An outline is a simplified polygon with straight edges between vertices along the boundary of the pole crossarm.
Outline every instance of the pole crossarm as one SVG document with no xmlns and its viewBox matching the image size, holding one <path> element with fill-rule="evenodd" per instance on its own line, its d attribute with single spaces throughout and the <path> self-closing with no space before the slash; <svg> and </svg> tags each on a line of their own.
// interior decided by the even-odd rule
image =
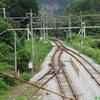
<svg viewBox="0 0 100 100">
<path fill-rule="evenodd" d="M 42 30 L 47 29 L 48 30 L 59 29 L 60 30 L 69 29 L 69 27 L 46 27 L 48 28 L 44 27 L 46 28 L 31 28 L 34 30 Z M 27 28 L 15 28 L 11 29 L 6 29 L 9 31 L 22 31 L 20 30 L 26 31 L 29 29 Z M 100 28 L 100 26 L 85 26 L 86 29 L 96 28 Z M 71 27 L 71 29 L 80 29 L 82 27 Z"/>
<path fill-rule="evenodd" d="M 33 28 L 34 30 L 38 30 L 49 29 L 47 30 L 59 29 L 60 30 L 69 29 L 69 27 L 49 27 L 47 28 Z M 100 28 L 100 26 L 86 26 L 85 28 L 87 29 L 94 28 Z M 72 29 L 80 29 L 82 27 L 70 27 Z"/>
</svg>

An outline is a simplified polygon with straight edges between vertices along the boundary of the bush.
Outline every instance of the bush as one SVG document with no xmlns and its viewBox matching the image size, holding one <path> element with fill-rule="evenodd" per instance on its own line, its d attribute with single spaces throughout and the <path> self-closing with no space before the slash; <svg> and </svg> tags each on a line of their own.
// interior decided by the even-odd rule
<svg viewBox="0 0 100 100">
<path fill-rule="evenodd" d="M 66 44 L 73 48 L 74 48 L 79 51 L 79 52 L 84 54 L 92 59 L 97 63 L 100 64 L 100 49 L 96 48 L 100 46 L 99 45 L 100 42 L 96 43 L 93 42 L 91 37 L 87 36 L 84 38 L 84 42 L 83 46 L 80 42 L 80 38 L 81 40 L 80 36 L 73 34 L 72 38 L 74 39 L 69 43 L 67 41 Z"/>
<path fill-rule="evenodd" d="M 23 97 L 19 97 L 21 98 L 17 98 L 16 100 L 27 100 Z"/>
<path fill-rule="evenodd" d="M 31 52 L 29 52 L 25 49 L 20 49 L 22 50 L 18 51 L 18 59 L 17 57 L 18 65 L 18 69 L 22 72 L 28 72 L 29 71 L 28 64 L 31 58 L 30 53 Z"/>
<path fill-rule="evenodd" d="M 4 72 L 8 72 L 14 68 L 13 66 L 8 64 L 9 63 L 4 62 L 6 63 L 3 62 L 2 64 L 0 61 L 0 71 Z"/>
<path fill-rule="evenodd" d="M 27 73 L 24 73 L 19 76 L 24 80 L 29 81 L 29 79 L 33 76 Z"/>
<path fill-rule="evenodd" d="M 0 91 L 3 90 L 7 90 L 8 86 L 3 80 L 4 79 L 0 78 Z"/>
<path fill-rule="evenodd" d="M 7 31 L 7 33 L 6 31 L 4 35 L 3 33 L 0 37 L 0 44 L 2 42 L 8 44 L 6 45 L 10 45 L 12 48 L 14 45 L 14 35 L 15 31 Z M 12 28 L 11 24 L 10 24 L 5 21 L 1 19 L 0 20 L 0 33 L 6 30 L 7 29 L 8 29 Z"/>
<path fill-rule="evenodd" d="M 52 46 L 50 42 L 48 40 L 46 44 L 45 45 L 43 40 L 39 40 L 38 43 L 35 39 L 34 44 L 35 44 L 34 47 L 34 62 L 33 60 L 34 64 L 34 68 L 33 66 L 34 70 L 35 71 L 39 71 L 40 70 L 40 66 L 42 62 L 43 62 L 45 58 L 52 48 Z"/>
<path fill-rule="evenodd" d="M 5 76 L 4 75 L 4 79 L 5 83 L 11 86 L 13 86 L 17 84 L 16 80 L 12 78 Z"/>
</svg>

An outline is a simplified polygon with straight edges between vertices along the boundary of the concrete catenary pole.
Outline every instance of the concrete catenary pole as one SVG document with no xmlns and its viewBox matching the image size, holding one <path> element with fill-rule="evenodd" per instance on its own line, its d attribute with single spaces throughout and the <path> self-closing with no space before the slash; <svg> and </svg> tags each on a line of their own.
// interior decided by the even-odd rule
<svg viewBox="0 0 100 100">
<path fill-rule="evenodd" d="M 33 65 L 34 53 L 34 49 L 33 38 L 33 17 L 32 8 L 30 11 L 30 25 L 31 37 L 31 59 Z M 32 67 L 32 73 L 33 71 L 33 66 Z"/>
<path fill-rule="evenodd" d="M 16 35 L 16 31 L 14 34 L 14 51 L 15 59 L 14 57 L 15 65 L 15 74 L 17 74 L 17 49 L 16 42 L 17 40 Z"/>
</svg>

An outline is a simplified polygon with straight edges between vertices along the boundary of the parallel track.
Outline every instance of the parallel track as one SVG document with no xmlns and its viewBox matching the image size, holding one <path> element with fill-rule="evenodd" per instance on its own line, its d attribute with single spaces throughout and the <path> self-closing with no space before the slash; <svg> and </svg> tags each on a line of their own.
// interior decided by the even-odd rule
<svg viewBox="0 0 100 100">
<path fill-rule="evenodd" d="M 87 63 L 91 68 L 94 69 L 95 72 L 100 75 L 100 72 L 98 70 L 94 68 L 94 66 L 88 62 L 86 59 L 84 59 L 82 56 L 79 55 L 79 54 L 69 49 L 69 48 L 67 48 L 67 47 L 63 46 L 63 44 L 59 41 L 54 39 L 50 39 L 51 41 L 55 42 L 56 45 L 58 44 L 59 47 L 59 43 L 61 46 L 64 52 L 65 51 L 68 54 L 77 60 L 84 68 L 90 75 L 94 80 L 97 83 L 98 86 L 100 86 L 100 83 L 97 78 L 89 71 L 88 68 L 85 66 L 82 61 L 79 60 L 76 56 L 80 57 L 80 59 L 81 59 Z M 71 51 L 69 52 L 69 51 Z M 75 56 L 75 55 L 77 55 Z"/>
<path fill-rule="evenodd" d="M 65 52 L 75 59 L 88 73 L 93 79 L 96 83 L 99 87 L 100 86 L 100 82 L 98 80 L 85 65 L 83 62 L 86 62 L 95 72 L 96 73 L 100 75 L 100 72 L 96 69 L 95 68 L 92 64 L 85 59 L 77 53 L 72 50 L 71 50 L 63 45 L 60 41 L 53 39 L 48 39 L 52 41 L 56 44 L 56 48 L 57 47 L 55 51 L 55 52 L 52 57 L 51 59 L 51 63 L 48 65 L 51 67 L 50 70 L 49 69 L 47 73 L 46 73 L 37 80 L 36 83 L 40 81 L 46 77 L 46 76 L 51 75 L 41 86 L 43 87 L 44 86 L 52 79 L 54 79 L 54 76 L 56 80 L 59 88 L 60 93 L 66 96 L 66 93 L 65 95 L 63 84 L 62 86 L 62 81 L 60 77 L 59 78 L 60 74 L 64 76 L 64 80 L 66 80 L 66 84 L 70 89 L 70 91 L 73 96 L 71 97 L 69 97 L 67 96 L 69 99 L 67 100 L 74 100 L 78 100 L 78 96 L 75 90 L 74 89 L 74 88 L 70 79 L 68 76 L 68 74 L 64 66 L 61 61 L 61 56 L 63 53 L 64 52 Z M 37 89 L 34 93 L 30 94 L 31 95 L 28 99 L 28 100 L 32 100 L 30 99 L 33 98 L 33 94 L 34 95 L 41 89 Z M 68 99 L 66 99 L 63 97 L 62 96 L 62 100 L 66 100 Z M 23 95 L 24 93 L 25 92 L 29 90 L 27 89 L 25 89 L 27 90 L 22 93 Z"/>
</svg>

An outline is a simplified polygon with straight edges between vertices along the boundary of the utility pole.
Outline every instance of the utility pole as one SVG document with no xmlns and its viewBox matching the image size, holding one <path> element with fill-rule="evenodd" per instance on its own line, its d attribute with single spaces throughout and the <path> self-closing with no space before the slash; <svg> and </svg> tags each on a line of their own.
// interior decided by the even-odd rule
<svg viewBox="0 0 100 100">
<path fill-rule="evenodd" d="M 45 13 L 42 15 L 44 16 L 43 21 L 43 25 L 44 31 L 43 29 L 44 35 L 44 45 L 46 42 L 46 35 L 45 24 Z"/>
<path fill-rule="evenodd" d="M 41 22 L 41 29 L 43 27 L 43 23 L 42 12 L 41 14 L 41 18 L 40 16 Z M 41 34 L 43 34 L 43 30 L 41 30 Z"/>
<path fill-rule="evenodd" d="M 17 51 L 16 42 L 17 40 L 16 35 L 16 31 L 14 34 L 14 43 L 15 55 L 15 73 L 17 76 Z"/>
<path fill-rule="evenodd" d="M 27 17 L 29 14 L 30 18 L 30 32 L 29 32 L 31 35 L 31 63 L 32 73 L 33 71 L 33 64 L 34 54 L 34 50 L 33 37 L 33 15 L 32 10 L 31 8 L 30 13 L 26 13 Z M 27 28 L 29 27 L 28 25 Z"/>
<path fill-rule="evenodd" d="M 30 12 L 30 24 L 31 30 L 30 28 L 31 34 L 31 51 L 32 55 L 31 60 L 32 58 L 32 65 L 33 63 L 34 55 L 34 51 L 33 38 L 33 17 L 32 19 L 33 15 L 32 10 Z M 32 71 L 33 73 L 33 69 L 32 67 Z"/>
<path fill-rule="evenodd" d="M 72 39 L 72 34 L 71 23 L 71 13 L 70 13 L 69 17 L 68 21 L 69 19 L 69 38 L 71 42 Z"/>
<path fill-rule="evenodd" d="M 47 19 L 48 21 L 47 14 L 47 10 L 46 12 L 46 28 L 48 28 L 48 26 L 47 23 L 48 25 Z M 48 29 L 46 29 L 46 39 L 48 39 Z"/>
<path fill-rule="evenodd" d="M 82 12 L 80 12 L 80 16 L 81 24 L 81 28 L 78 34 L 79 35 L 83 36 L 84 38 L 86 35 L 86 34 L 85 30 L 86 32 L 85 27 L 85 23 L 83 21 L 83 17 Z"/>
<path fill-rule="evenodd" d="M 3 9 L 4 16 L 3 14 L 5 20 L 6 18 L 6 13 L 5 8 L 1 8 Z"/>
<path fill-rule="evenodd" d="M 27 24 L 27 36 L 28 40 L 30 40 L 30 36 L 31 34 L 29 28 L 29 24 Z"/>
<path fill-rule="evenodd" d="M 86 29 L 84 21 L 83 23 L 83 19 L 82 10 L 80 13 L 81 26 L 81 28 L 78 34 L 79 35 L 81 36 L 81 43 L 83 46 L 84 38 L 86 35 Z"/>
</svg>

